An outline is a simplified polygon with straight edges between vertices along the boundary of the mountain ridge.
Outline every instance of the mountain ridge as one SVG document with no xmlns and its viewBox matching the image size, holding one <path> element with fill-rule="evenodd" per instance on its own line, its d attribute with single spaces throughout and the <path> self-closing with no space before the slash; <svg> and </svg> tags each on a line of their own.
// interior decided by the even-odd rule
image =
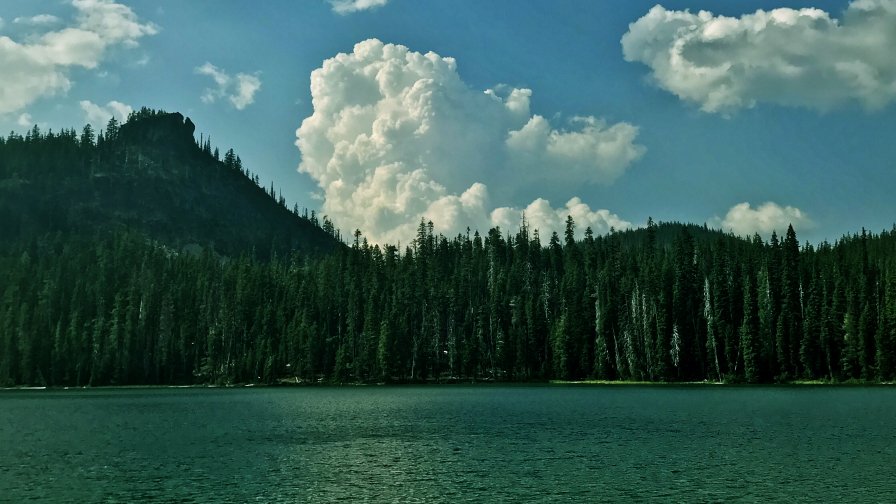
<svg viewBox="0 0 896 504">
<path fill-rule="evenodd" d="M 24 136 L 13 134 L 0 142 L 0 225 L 12 240 L 30 239 L 48 233 L 114 232 L 118 230 L 137 230 L 176 249 L 202 247 L 226 257 L 253 252 L 261 257 L 292 252 L 326 252 L 342 245 L 336 234 L 322 229 L 315 215 L 300 214 L 297 206 L 289 211 L 283 198 L 260 187 L 257 176 L 253 177 L 232 150 L 222 159 L 207 141 L 202 145 L 194 139 L 195 125 L 181 114 L 144 108 L 132 114 L 123 125 L 112 119 L 104 130 L 95 135 L 91 126 L 85 126 L 80 135 L 73 130 L 43 133 L 35 126 Z"/>
</svg>

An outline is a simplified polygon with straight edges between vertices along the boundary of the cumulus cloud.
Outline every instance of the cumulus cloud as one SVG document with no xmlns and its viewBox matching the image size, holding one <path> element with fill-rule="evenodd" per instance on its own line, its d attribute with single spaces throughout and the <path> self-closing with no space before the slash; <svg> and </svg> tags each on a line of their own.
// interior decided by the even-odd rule
<svg viewBox="0 0 896 504">
<path fill-rule="evenodd" d="M 530 228 L 550 232 L 564 230 L 567 217 L 572 216 L 577 227 L 576 232 L 581 235 L 584 229 L 590 227 L 598 232 L 605 232 L 611 229 L 621 230 L 631 227 L 632 223 L 625 220 L 605 209 L 593 210 L 578 197 L 573 197 L 561 208 L 553 208 L 548 200 L 538 198 L 523 209 L 504 207 L 493 210 L 491 214 L 491 223 L 505 230 L 513 229 L 520 224 L 521 216 L 524 215 Z"/>
<path fill-rule="evenodd" d="M 35 120 L 31 114 L 27 112 L 22 112 L 15 121 L 17 125 L 23 128 L 29 129 L 34 126 L 38 126 L 41 130 L 45 130 L 47 127 L 47 123 Z"/>
<path fill-rule="evenodd" d="M 637 127 L 627 123 L 619 123 L 608 127 L 604 121 L 591 117 L 575 117 L 570 121 L 571 125 L 580 125 L 580 131 L 553 130 L 545 118 L 535 115 L 519 130 L 510 132 L 506 142 L 514 165 L 532 175 L 538 175 L 540 166 L 563 166 L 567 169 L 557 171 L 553 176 L 572 181 L 587 181 L 605 184 L 611 183 L 624 173 L 628 166 L 643 155 L 645 149 L 634 143 L 638 131 Z M 596 159 L 603 160 L 598 164 L 594 164 Z"/>
<path fill-rule="evenodd" d="M 774 230 L 780 235 L 784 233 L 789 225 L 793 226 L 796 231 L 814 228 L 814 224 L 806 213 L 798 208 L 787 206 L 783 207 L 773 202 L 766 202 L 753 209 L 748 201 L 731 206 L 723 220 L 715 216 L 710 222 L 715 227 L 719 227 L 725 231 L 730 231 L 737 235 L 748 236 L 757 233 L 767 238 Z"/>
<path fill-rule="evenodd" d="M 99 105 L 87 100 L 83 100 L 79 102 L 81 108 L 85 114 L 85 120 L 92 125 L 94 129 L 98 131 L 106 126 L 109 120 L 113 117 L 120 122 L 124 122 L 133 110 L 131 106 L 117 101 L 110 101 L 104 106 Z"/>
<path fill-rule="evenodd" d="M 15 112 L 23 109 L 39 98 L 67 92 L 72 86 L 69 74 L 71 67 L 95 68 L 103 61 L 109 48 L 117 46 L 133 47 L 138 45 L 139 38 L 157 33 L 157 27 L 150 23 L 141 23 L 129 7 L 106 0 L 73 0 L 72 4 L 77 12 L 74 23 L 70 26 L 29 37 L 26 42 L 17 42 L 6 36 L 0 36 L 0 66 L 3 70 L 3 84 L 0 88 L 0 114 Z"/>
<path fill-rule="evenodd" d="M 135 14 L 128 6 L 116 3 L 110 0 L 73 0 L 73 4 L 79 11 L 79 22 L 82 29 L 96 34 L 109 43 L 122 44 L 129 47 L 136 47 L 140 38 L 146 35 L 152 35 L 158 33 L 158 28 L 151 23 L 145 24 L 139 23 Z"/>
<path fill-rule="evenodd" d="M 705 112 L 727 114 L 761 102 L 823 110 L 856 103 L 869 110 L 880 109 L 896 100 L 896 60 L 893 56 L 896 39 L 896 0 L 855 0 L 849 4 L 840 20 L 817 8 L 760 10 L 736 18 L 716 15 L 707 11 L 697 12 L 668 10 L 658 5 L 631 25 L 620 41 L 626 61 L 645 63 L 651 70 L 651 77 L 658 86 L 689 102 L 695 103 Z"/>
<path fill-rule="evenodd" d="M 544 233 L 560 229 L 567 214 L 572 214 L 582 230 L 589 224 L 598 232 L 630 225 L 606 210 L 593 210 L 576 197 L 557 210 L 541 198 L 524 207 L 514 205 L 513 190 L 526 183 L 550 181 L 552 186 L 581 188 L 582 183 L 611 184 L 646 150 L 635 142 L 638 130 L 628 123 L 609 124 L 595 117 L 575 117 L 568 121 L 566 129 L 555 129 L 544 117 L 530 113 L 531 90 L 503 87 L 482 91 L 474 90 L 460 79 L 454 58 L 414 52 L 405 47 L 372 39 L 356 44 L 352 53 L 336 55 L 311 74 L 312 115 L 304 119 L 297 133 L 297 144 L 303 157 L 298 170 L 314 178 L 324 196 L 323 209 L 339 228 L 360 228 L 371 240 L 379 242 L 409 241 L 421 217 L 432 220 L 438 231 L 449 234 L 465 231 L 467 226 L 483 230 L 496 224 L 507 230 L 519 223 L 521 213 Z"/>
<path fill-rule="evenodd" d="M 333 11 L 341 15 L 345 15 L 364 10 L 372 9 L 383 6 L 389 1 L 387 0 L 329 0 Z"/>
<path fill-rule="evenodd" d="M 26 112 L 19 115 L 17 122 L 18 125 L 25 128 L 28 128 L 35 124 L 35 123 L 31 114 Z"/>
<path fill-rule="evenodd" d="M 216 86 L 212 88 L 206 88 L 200 99 L 205 103 L 213 103 L 219 99 L 225 99 L 230 102 L 232 106 L 238 110 L 242 110 L 253 103 L 255 95 L 261 88 L 261 81 L 256 74 L 239 73 L 234 76 L 228 74 L 211 63 L 207 62 L 203 65 L 194 69 L 197 74 L 209 76 L 214 80 Z"/>
</svg>

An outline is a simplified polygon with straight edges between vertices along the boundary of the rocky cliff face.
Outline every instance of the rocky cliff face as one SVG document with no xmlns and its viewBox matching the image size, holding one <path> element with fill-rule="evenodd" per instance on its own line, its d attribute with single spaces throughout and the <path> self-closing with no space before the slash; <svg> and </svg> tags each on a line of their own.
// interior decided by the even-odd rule
<svg viewBox="0 0 896 504">
<path fill-rule="evenodd" d="M 182 148 L 195 147 L 194 133 L 196 128 L 192 121 L 179 113 L 162 113 L 129 122 L 121 126 L 119 133 L 121 139 L 129 143 L 137 143 L 145 145 L 161 145 L 167 148 Z"/>
</svg>

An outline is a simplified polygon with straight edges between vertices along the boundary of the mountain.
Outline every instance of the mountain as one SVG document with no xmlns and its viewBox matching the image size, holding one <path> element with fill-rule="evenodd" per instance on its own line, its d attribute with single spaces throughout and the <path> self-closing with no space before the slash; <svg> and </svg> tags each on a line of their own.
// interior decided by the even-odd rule
<svg viewBox="0 0 896 504">
<path fill-rule="evenodd" d="M 144 108 L 120 125 L 113 119 L 98 136 L 88 124 L 78 135 L 74 130 L 42 133 L 36 126 L 24 136 L 13 134 L 0 139 L 0 228 L 10 242 L 31 239 L 52 232 L 85 234 L 136 231 L 175 249 L 208 249 L 224 257 L 253 252 L 258 258 L 268 258 L 273 253 L 330 251 L 341 244 L 327 221 L 322 229 L 315 216 L 300 215 L 298 209 L 288 210 L 283 198 L 261 187 L 230 149 L 222 160 L 207 141 L 201 146 L 194 137 L 195 125 L 180 113 L 168 113 Z"/>
</svg>

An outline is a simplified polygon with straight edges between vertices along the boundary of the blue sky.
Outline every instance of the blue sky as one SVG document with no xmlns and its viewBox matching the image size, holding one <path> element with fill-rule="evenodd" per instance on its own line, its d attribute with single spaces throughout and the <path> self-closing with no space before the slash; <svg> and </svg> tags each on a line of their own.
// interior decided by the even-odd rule
<svg viewBox="0 0 896 504">
<path fill-rule="evenodd" d="M 109 115 L 145 105 L 186 114 L 223 150 L 232 147 L 267 186 L 272 179 L 290 201 L 330 215 L 345 232 L 358 227 L 375 241 L 406 241 L 422 215 L 447 234 L 494 225 L 514 229 L 521 211 L 544 232 L 557 228 L 568 213 L 596 230 L 643 225 L 647 218 L 705 223 L 741 234 L 783 229 L 792 221 L 801 239 L 817 242 L 861 229 L 888 230 L 896 219 L 896 62 L 890 49 L 896 44 L 896 0 L 744 2 L 673 1 L 654 9 L 655 2 L 369 1 L 346 13 L 324 0 L 245 2 L 197 1 L 7 0 L 0 5 L 0 60 L 6 91 L 0 91 L 0 129 L 22 131 L 35 123 L 46 129 L 105 123 Z M 320 86 L 312 101 L 311 73 L 342 52 L 344 56 L 317 73 Z M 386 84 L 373 74 L 390 67 L 398 77 Z"/>
</svg>

